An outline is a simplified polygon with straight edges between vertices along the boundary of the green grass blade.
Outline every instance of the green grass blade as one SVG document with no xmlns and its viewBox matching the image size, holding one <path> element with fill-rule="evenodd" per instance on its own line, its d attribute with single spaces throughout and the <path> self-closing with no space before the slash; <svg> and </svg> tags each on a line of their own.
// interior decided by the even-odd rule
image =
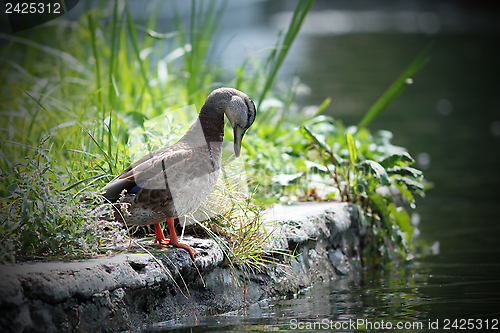
<svg viewBox="0 0 500 333">
<path fill-rule="evenodd" d="M 300 129 L 301 132 L 311 139 L 314 144 L 323 151 L 327 153 L 332 156 L 334 156 L 334 154 L 333 153 L 325 142 L 321 140 L 314 134 L 312 132 L 306 125 L 302 125 Z"/>
<path fill-rule="evenodd" d="M 89 177 L 79 181 L 63 189 L 62 191 L 67 191 L 72 189 L 79 185 L 88 181 L 95 180 L 106 177 L 112 177 L 113 175 L 105 173 L 101 174 L 100 174 Z"/>
<path fill-rule="evenodd" d="M 164 1 L 156 1 L 156 4 L 151 16 L 147 24 L 147 32 L 152 31 L 154 31 L 160 13 L 164 4 Z M 153 38 L 149 39 L 150 38 L 146 38 L 144 46 L 147 48 L 154 46 L 152 45 L 154 40 Z"/>
<path fill-rule="evenodd" d="M 126 6 L 127 12 L 128 26 L 129 28 L 130 36 L 132 40 L 132 45 L 140 67 L 140 71 L 151 99 L 151 104 L 154 109 L 155 107 L 155 96 L 152 90 L 152 88 L 147 77 L 147 70 L 145 66 L 145 61 L 142 60 L 140 56 L 140 49 L 135 26 L 132 15 L 130 11 L 130 7 L 128 5 Z M 157 107 L 157 115 L 161 114 L 162 109 Z"/>
<path fill-rule="evenodd" d="M 52 114 L 40 103 L 42 102 L 38 100 L 29 93 L 27 91 L 23 91 L 26 95 L 30 97 L 32 100 L 36 102 L 39 107 L 35 113 L 32 118 L 28 129 L 28 133 L 27 138 L 30 138 L 33 127 L 34 124 L 38 122 L 36 120 L 38 116 L 38 115 L 42 109 L 50 116 Z M 46 128 L 45 129 L 48 133 L 48 129 Z M 34 139 L 37 140 L 38 140 L 38 138 Z"/>
<path fill-rule="evenodd" d="M 105 158 L 106 164 L 107 162 L 110 172 L 110 173 L 114 174 L 115 168 L 108 154 L 107 153 L 99 143 L 88 129 L 84 127 L 81 123 L 77 122 L 77 123 L 84 131 L 96 145 L 98 148 L 103 154 Z"/>
<path fill-rule="evenodd" d="M 286 34 L 282 43 L 278 44 L 276 49 L 278 53 L 272 53 L 273 58 L 270 62 L 270 69 L 263 89 L 262 89 L 258 104 L 259 108 L 267 93 L 271 88 L 274 82 L 275 77 L 295 38 L 302 24 L 304 19 L 315 0 L 300 0 L 300 1 L 296 8 Z"/>
<path fill-rule="evenodd" d="M 368 111 L 358 125 L 358 130 L 367 125 L 377 117 L 384 108 L 398 96 L 405 89 L 408 84 L 411 84 L 411 77 L 417 73 L 428 61 L 428 57 L 425 56 L 432 45 L 432 42 L 422 50 L 419 54 L 403 72 L 389 87 Z"/>
<path fill-rule="evenodd" d="M 107 125 L 106 126 L 108 133 L 108 154 L 107 154 L 111 159 L 112 154 L 112 150 L 113 144 L 115 141 L 114 139 L 113 141 L 112 133 L 113 115 L 113 110 L 114 109 L 110 108 L 109 113 L 109 121 Z"/>
<path fill-rule="evenodd" d="M 114 71 L 116 67 L 117 57 L 116 53 L 117 45 L 117 34 L 116 30 L 118 22 L 118 0 L 115 0 L 113 11 L 113 16 L 111 22 L 111 46 L 109 62 L 108 84 L 109 88 L 108 95 L 108 101 L 111 107 L 115 107 L 115 95 L 113 81 Z M 102 120 L 106 119 L 105 118 L 104 108 L 102 108 L 103 116 Z"/>
<path fill-rule="evenodd" d="M 100 72 L 100 63 L 99 54 L 97 50 L 96 39 L 96 30 L 91 14 L 87 15 L 89 34 L 90 32 L 91 43 L 95 66 L 95 75 L 96 87 L 98 99 L 98 108 L 103 108 L 102 99 L 101 83 Z"/>
<path fill-rule="evenodd" d="M 314 118 L 319 115 L 322 111 L 328 107 L 331 102 L 331 98 L 329 97 L 328 97 L 320 104 L 314 114 L 313 114 L 306 120 L 310 120 Z"/>
<path fill-rule="evenodd" d="M 39 44 L 30 40 L 15 36 L 8 35 L 0 32 L 0 39 L 4 39 L 9 40 L 13 42 L 20 43 L 37 49 L 48 54 L 50 54 L 60 58 L 70 64 L 71 68 L 83 74 L 87 73 L 85 66 L 77 59 L 68 53 L 54 48 L 49 46 Z"/>
</svg>

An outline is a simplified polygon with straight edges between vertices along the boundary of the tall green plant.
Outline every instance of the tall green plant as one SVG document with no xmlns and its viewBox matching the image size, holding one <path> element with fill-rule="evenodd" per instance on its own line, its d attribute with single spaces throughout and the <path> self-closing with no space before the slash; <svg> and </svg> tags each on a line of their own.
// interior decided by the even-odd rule
<svg viewBox="0 0 500 333">
<path fill-rule="evenodd" d="M 424 185 L 423 172 L 410 166 L 415 162 L 405 149 L 393 145 L 389 142 L 393 135 L 387 131 L 382 131 L 374 137 L 364 126 L 374 119 L 402 90 L 411 78 L 427 61 L 425 56 L 430 46 L 427 46 L 368 111 L 358 127 L 345 128 L 341 122 L 325 116 L 316 116 L 304 122 L 299 130 L 300 137 L 295 139 L 292 143 L 290 155 L 297 154 L 302 149 L 306 150 L 304 157 L 304 171 L 282 182 L 283 186 L 295 191 L 300 180 L 305 179 L 305 188 L 311 185 L 310 174 L 320 175 L 331 191 L 322 198 L 350 202 L 357 205 L 363 226 L 367 229 L 367 240 L 363 254 L 367 266 L 390 262 L 393 257 L 391 249 L 395 246 L 404 259 L 412 259 L 412 227 L 407 209 L 415 207 L 414 193 L 423 195 Z M 308 190 L 301 189 L 303 198 L 309 199 Z M 307 143 L 305 146 L 296 143 L 305 139 Z M 287 179 L 285 175 L 281 175 L 281 179 Z M 312 198 L 317 199 L 317 194 Z"/>
<path fill-rule="evenodd" d="M 412 78 L 421 68 L 427 64 L 428 60 L 427 54 L 432 45 L 432 42 L 420 52 L 420 53 L 403 72 L 387 89 L 371 107 L 357 126 L 358 128 L 362 128 L 366 126 L 379 115 L 381 111 L 403 92 L 407 85 L 412 84 L 413 80 Z"/>
<path fill-rule="evenodd" d="M 266 67 L 267 74 L 264 86 L 261 91 L 257 103 L 259 109 L 264 99 L 274 83 L 276 75 L 293 43 L 308 12 L 315 0 L 300 0 L 297 5 L 288 28 L 282 41 L 278 41 L 277 45 L 270 54 L 267 60 Z"/>
<path fill-rule="evenodd" d="M 318 138 L 319 133 L 314 133 L 306 125 L 300 129 L 311 144 L 310 148 L 320 156 L 321 163 L 329 170 L 329 174 L 335 180 L 334 185 L 336 189 L 326 196 L 333 199 L 338 196 L 345 201 L 358 205 L 361 222 L 366 229 L 367 241 L 364 248 L 363 257 L 367 265 L 371 266 L 392 261 L 393 255 L 391 249 L 395 246 L 402 257 L 408 260 L 413 258 L 411 240 L 413 231 L 407 209 L 415 208 L 414 193 L 423 194 L 424 185 L 422 172 L 412 167 L 414 160 L 408 153 L 399 147 L 392 146 L 387 138 L 372 138 L 367 130 L 360 130 L 359 134 L 353 136 L 349 131 L 337 131 L 335 142 L 348 149 L 342 150 L 334 149 L 331 145 Z M 392 148 L 386 153 L 375 153 L 367 150 L 368 146 L 374 144 Z M 329 135 L 333 133 L 321 133 Z M 338 151 L 340 155 L 333 152 Z"/>
<path fill-rule="evenodd" d="M 216 0 L 202 1 L 192 0 L 191 7 L 190 23 L 187 31 L 182 23 L 177 10 L 175 10 L 175 20 L 180 44 L 184 49 L 183 55 L 185 68 L 187 75 L 186 86 L 188 93 L 187 99 L 189 104 L 201 105 L 206 97 L 207 89 L 211 89 L 212 73 L 208 67 L 208 53 L 216 31 L 218 24 L 227 4 L 227 0 L 222 1 L 218 5 Z M 206 11 L 204 5 L 208 3 Z M 189 36 L 188 40 L 185 35 Z"/>
</svg>

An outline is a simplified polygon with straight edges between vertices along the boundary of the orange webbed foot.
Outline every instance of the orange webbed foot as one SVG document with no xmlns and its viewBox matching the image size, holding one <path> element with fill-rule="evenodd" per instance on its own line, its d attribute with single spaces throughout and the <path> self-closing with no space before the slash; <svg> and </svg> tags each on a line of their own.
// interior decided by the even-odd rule
<svg viewBox="0 0 500 333">
<path fill-rule="evenodd" d="M 170 239 L 169 244 L 175 247 L 177 247 L 182 248 L 188 251 L 193 261 L 194 261 L 194 257 L 196 253 L 194 249 L 189 245 L 185 243 L 179 242 L 178 241 L 174 243 Z"/>
<path fill-rule="evenodd" d="M 155 244 L 158 243 L 161 245 L 168 245 L 170 244 L 170 240 L 165 238 L 160 224 L 158 223 L 156 224 L 154 224 L 155 232 L 156 236 L 154 242 Z"/>
<path fill-rule="evenodd" d="M 155 245 L 157 243 L 160 245 L 168 245 L 170 244 L 170 240 L 165 238 L 161 239 L 160 240 L 157 236 L 154 241 Z"/>
<path fill-rule="evenodd" d="M 158 243 L 165 246 L 170 245 L 187 250 L 191 257 L 194 262 L 194 257 L 196 253 L 192 247 L 187 244 L 178 241 L 177 236 L 173 227 L 173 218 L 167 218 L 167 222 L 171 236 L 170 240 L 165 238 L 160 223 L 154 224 L 156 236 L 154 243 Z"/>
</svg>

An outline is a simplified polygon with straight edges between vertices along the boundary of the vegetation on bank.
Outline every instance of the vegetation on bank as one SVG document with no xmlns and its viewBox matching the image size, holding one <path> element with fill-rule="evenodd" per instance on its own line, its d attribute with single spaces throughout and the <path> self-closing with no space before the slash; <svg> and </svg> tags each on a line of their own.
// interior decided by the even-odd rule
<svg viewBox="0 0 500 333">
<path fill-rule="evenodd" d="M 154 3 L 151 18 L 145 26 L 135 23 L 127 1 L 116 0 L 109 9 L 103 0 L 97 8 L 88 9 L 77 22 L 62 20 L 16 35 L 0 35 L 2 46 L 0 65 L 1 126 L 0 131 L 0 261 L 14 261 L 18 258 L 79 257 L 92 256 L 112 248 L 134 231 L 101 220 L 95 209 L 79 198 L 86 196 L 99 200 L 99 189 L 131 162 L 131 157 L 141 153 L 136 137 L 147 137 L 148 145 L 153 148 L 175 142 L 191 122 L 210 91 L 221 86 L 232 86 L 245 92 L 257 103 L 258 113 L 255 123 L 245 137 L 241 162 L 231 161 L 230 153 L 224 156 L 225 166 L 216 190 L 192 217 L 197 220 L 210 219 L 197 224 L 220 244 L 231 263 L 256 267 L 267 264 L 270 249 L 265 247 L 273 233 L 260 218 L 261 208 L 270 203 L 316 200 L 338 200 L 356 203 L 369 236 L 363 255 L 366 263 L 372 265 L 391 260 L 394 249 L 407 259 L 411 258 L 412 229 L 407 210 L 414 207 L 414 194 L 423 194 L 423 172 L 411 167 L 413 159 L 405 149 L 391 144 L 392 135 L 389 131 L 370 132 L 365 126 L 411 82 L 411 78 L 425 63 L 425 51 L 404 71 L 373 106 L 357 126 L 345 127 L 341 121 L 320 113 L 329 105 L 329 99 L 315 108 L 295 109 L 294 100 L 302 85 L 295 79 L 287 84 L 276 85 L 278 71 L 313 1 L 300 0 L 292 20 L 265 59 L 249 57 L 231 74 L 223 73 L 213 59 L 213 42 L 218 20 L 225 8 L 225 2 L 193 1 L 190 18 L 187 24 L 176 14 L 173 26 L 166 27 L 157 21 L 163 2 Z M 228 127 L 225 138 L 233 139 Z"/>
</svg>

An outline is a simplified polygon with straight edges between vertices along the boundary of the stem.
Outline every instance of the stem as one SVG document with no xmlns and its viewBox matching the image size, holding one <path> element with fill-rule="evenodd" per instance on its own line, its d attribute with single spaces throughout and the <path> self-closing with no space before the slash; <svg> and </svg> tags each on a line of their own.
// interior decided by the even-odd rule
<svg viewBox="0 0 500 333">
<path fill-rule="evenodd" d="M 335 173 L 332 172 L 328 166 L 328 164 L 326 160 L 322 154 L 321 157 L 325 166 L 330 174 L 331 177 L 335 180 L 336 184 L 341 196 L 341 200 L 344 201 L 344 198 L 342 189 L 339 178 L 338 177 L 338 166 L 335 159 L 332 154 L 329 154 L 331 157 L 333 161 L 335 168 Z"/>
<path fill-rule="evenodd" d="M 345 194 L 346 192 L 347 201 L 350 202 L 351 202 L 351 199 L 349 193 L 350 175 L 350 163 L 349 166 L 347 168 L 347 177 L 343 177 L 346 179 Z M 349 163 L 351 162 L 346 162 Z"/>
</svg>

